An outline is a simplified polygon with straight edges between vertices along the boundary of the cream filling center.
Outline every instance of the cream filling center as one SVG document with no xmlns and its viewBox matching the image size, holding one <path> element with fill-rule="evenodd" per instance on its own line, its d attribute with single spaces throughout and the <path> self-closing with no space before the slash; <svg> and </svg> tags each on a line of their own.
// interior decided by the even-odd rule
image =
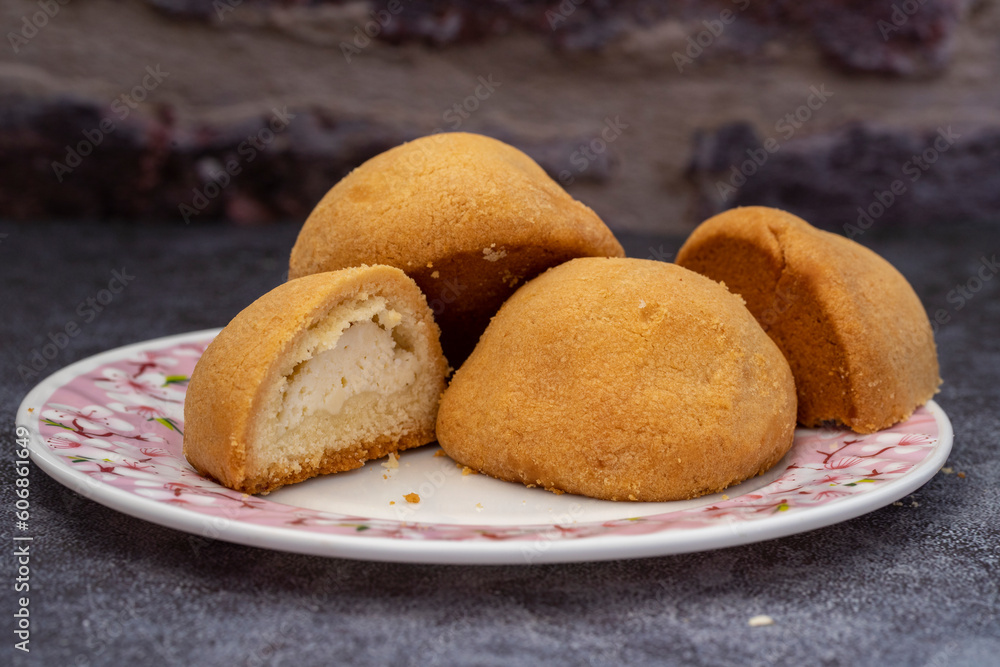
<svg viewBox="0 0 1000 667">
<path fill-rule="evenodd" d="M 320 413 L 338 415 L 351 397 L 374 392 L 383 395 L 390 395 L 403 389 L 415 381 L 418 366 L 415 354 L 398 346 L 391 332 L 402 318 L 394 310 L 384 309 L 373 315 L 371 319 L 351 322 L 338 336 L 330 336 L 323 345 L 313 350 L 312 356 L 298 364 L 289 378 L 283 392 L 282 407 L 278 416 L 279 428 L 283 431 L 293 428 L 302 420 Z"/>
</svg>

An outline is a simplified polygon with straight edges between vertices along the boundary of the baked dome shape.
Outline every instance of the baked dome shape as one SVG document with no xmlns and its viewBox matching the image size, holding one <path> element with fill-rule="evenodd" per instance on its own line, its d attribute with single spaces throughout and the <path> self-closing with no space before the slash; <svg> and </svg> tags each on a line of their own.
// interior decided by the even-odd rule
<svg viewBox="0 0 1000 667">
<path fill-rule="evenodd" d="M 470 133 L 441 133 L 411 141 L 370 159 L 335 185 L 319 203 L 302 228 L 290 258 L 289 278 L 369 263 L 386 264 L 400 268 L 413 278 L 427 296 L 442 332 L 442 345 L 449 360 L 457 367 L 471 351 L 492 316 L 520 284 L 548 268 L 581 256 L 624 256 L 623 249 L 599 217 L 588 207 L 572 198 L 526 154 L 498 140 Z"/>
<path fill-rule="evenodd" d="M 744 298 L 749 309 L 787 357 L 795 377 L 798 396 L 798 421 L 807 426 L 817 426 L 829 421 L 839 422 L 859 433 L 872 433 L 904 420 L 935 394 L 941 382 L 932 329 L 921 302 L 905 278 L 887 261 L 853 240 L 817 229 L 792 214 L 765 206 L 732 209 L 703 222 L 691 235 L 677 255 L 677 264 L 719 281 Z"/>
<path fill-rule="evenodd" d="M 195 469 L 230 488 L 250 494 L 262 493 L 318 475 L 358 468 L 368 460 L 433 441 L 436 412 L 448 369 L 438 341 L 439 332 L 422 292 L 401 270 L 386 266 L 366 266 L 291 280 L 261 297 L 237 315 L 209 345 L 190 378 L 184 408 L 185 426 L 183 452 Z"/>
<path fill-rule="evenodd" d="M 792 375 L 787 362 L 739 299 L 719 284 L 675 265 L 650 260 L 581 258 L 553 268 L 520 288 L 500 309 L 443 396 L 437 422 L 438 442 L 455 461 L 500 479 L 610 500 L 669 501 L 716 492 L 769 469 L 790 449 L 794 436 L 796 404 Z"/>
</svg>

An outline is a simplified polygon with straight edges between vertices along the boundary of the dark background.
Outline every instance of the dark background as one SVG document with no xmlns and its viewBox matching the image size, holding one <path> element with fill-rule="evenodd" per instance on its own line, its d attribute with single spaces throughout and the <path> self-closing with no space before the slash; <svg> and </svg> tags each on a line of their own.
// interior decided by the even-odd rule
<svg viewBox="0 0 1000 667">
<path fill-rule="evenodd" d="M 995 0 L 819 0 L 812 2 L 600 0 L 398 0 L 390 12 L 388 0 L 217 0 L 73 0 L 47 18 L 34 0 L 10 0 L 0 8 L 7 44 L 0 54 L 0 212 L 12 219 L 112 219 L 139 226 L 159 219 L 201 225 L 226 220 L 245 225 L 303 219 L 330 186 L 361 161 L 406 140 L 445 129 L 487 133 L 526 150 L 618 231 L 683 234 L 711 213 L 736 205 L 763 204 L 785 208 L 824 228 L 842 230 L 898 179 L 907 187 L 876 219 L 878 228 L 943 226 L 959 220 L 995 223 L 1000 197 L 1000 4 Z M 292 117 L 267 143 L 245 144 L 285 109 Z M 216 193 L 214 183 L 231 159 L 240 169 Z M 932 151 L 940 131 L 956 136 L 945 152 Z M 622 129 L 608 144 L 597 141 L 609 123 Z"/>
</svg>

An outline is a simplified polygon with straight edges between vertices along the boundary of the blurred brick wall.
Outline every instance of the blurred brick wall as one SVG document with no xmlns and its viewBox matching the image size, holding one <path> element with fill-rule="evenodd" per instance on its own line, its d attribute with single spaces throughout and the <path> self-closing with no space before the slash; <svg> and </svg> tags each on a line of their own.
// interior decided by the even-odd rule
<svg viewBox="0 0 1000 667">
<path fill-rule="evenodd" d="M 683 232 L 711 213 L 736 205 L 760 203 L 787 208 L 822 226 L 850 233 L 1000 218 L 1000 3 L 956 0 L 769 2 L 722 0 L 712 2 L 482 1 L 268 2 L 261 0 L 14 1 L 0 8 L 7 41 L 0 63 L 0 217 L 18 219 L 95 218 L 204 224 L 223 219 L 249 224 L 303 219 L 326 190 L 358 163 L 395 144 L 438 130 L 460 130 L 487 133 L 523 148 L 617 230 Z"/>
</svg>

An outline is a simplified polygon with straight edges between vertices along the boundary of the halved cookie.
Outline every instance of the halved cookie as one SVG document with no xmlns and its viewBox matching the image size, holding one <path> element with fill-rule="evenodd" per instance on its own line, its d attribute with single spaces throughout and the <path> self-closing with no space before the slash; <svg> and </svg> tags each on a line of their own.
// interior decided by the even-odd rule
<svg viewBox="0 0 1000 667">
<path fill-rule="evenodd" d="M 583 258 L 553 268 L 519 289 L 496 314 L 471 356 L 457 372 L 442 399 L 437 425 L 439 443 L 448 455 L 460 463 L 501 479 L 610 500 L 662 501 L 684 499 L 715 492 L 769 469 L 787 452 L 793 442 L 796 410 L 793 380 L 787 361 L 738 298 L 718 283 L 675 265 L 646 260 Z"/>
<path fill-rule="evenodd" d="M 185 402 L 184 455 L 197 470 L 227 486 L 248 493 L 263 493 L 313 476 L 360 467 L 365 461 L 433 441 L 436 414 L 448 367 L 439 343 L 439 332 L 422 292 L 401 270 L 386 266 L 366 266 L 292 280 L 267 293 L 236 316 L 211 343 L 192 373 Z"/>
<path fill-rule="evenodd" d="M 492 316 L 515 289 L 544 270 L 578 256 L 624 256 L 624 250 L 594 211 L 571 197 L 526 154 L 493 138 L 467 133 L 442 133 L 418 139 L 378 155 L 354 170 L 328 192 L 304 224 L 290 257 L 290 278 L 367 263 L 395 265 L 413 278 L 426 295 L 442 331 L 443 348 L 450 361 L 457 367 L 472 350 Z"/>
<path fill-rule="evenodd" d="M 748 207 L 729 210 L 706 221 L 696 229 L 678 253 L 677 264 L 722 282 L 745 299 L 747 306 L 789 360 L 795 379 L 798 395 L 798 421 L 809 427 L 836 420 L 859 433 L 871 433 L 906 419 L 936 393 L 941 382 L 932 329 L 923 306 L 909 283 L 888 261 L 850 239 L 814 228 L 802 219 L 781 210 L 764 207 Z"/>
</svg>

